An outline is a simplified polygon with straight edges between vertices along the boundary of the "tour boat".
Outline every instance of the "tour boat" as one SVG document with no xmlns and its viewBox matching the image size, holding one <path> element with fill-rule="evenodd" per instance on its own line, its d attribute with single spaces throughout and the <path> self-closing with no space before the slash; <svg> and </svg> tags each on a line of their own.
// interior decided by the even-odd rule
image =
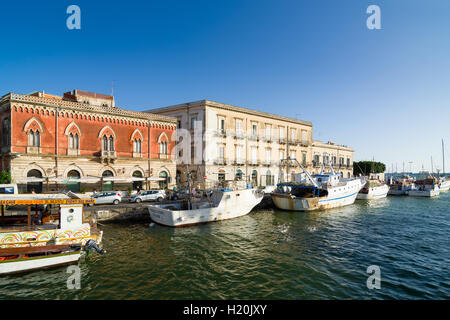
<svg viewBox="0 0 450 320">
<path fill-rule="evenodd" d="M 364 178 L 342 178 L 340 174 L 336 174 L 330 164 L 330 173 L 324 173 L 323 167 L 321 174 L 314 175 L 310 175 L 304 167 L 295 159 L 287 159 L 291 161 L 296 161 L 298 165 L 303 169 L 302 173 L 294 175 L 294 182 L 279 183 L 276 190 L 271 196 L 276 207 L 283 210 L 296 211 L 306 211 L 335 208 L 351 204 L 353 204 L 358 193 L 366 182 Z"/>
<path fill-rule="evenodd" d="M 396 179 L 395 179 L 391 177 L 389 180 L 389 188 L 388 195 L 400 196 L 401 195 L 408 195 L 409 191 L 415 188 L 414 179 L 406 175 L 400 178 Z"/>
<path fill-rule="evenodd" d="M 430 177 L 425 179 L 416 181 L 416 188 L 408 192 L 409 197 L 410 196 L 423 197 L 434 197 L 439 195 L 440 194 L 440 190 L 439 186 L 438 181 L 435 177 Z"/>
<path fill-rule="evenodd" d="M 388 191 L 389 191 L 389 187 L 387 184 L 383 183 L 376 179 L 369 179 L 364 186 L 359 192 L 357 196 L 357 199 L 362 200 L 370 200 L 383 198 L 387 197 Z"/>
<path fill-rule="evenodd" d="M 29 199 L 25 199 L 28 195 L 16 196 L 0 196 L 0 203 L 2 210 L 0 218 L 0 275 L 28 271 L 67 264 L 76 263 L 83 252 L 92 249 L 102 254 L 103 250 L 99 248 L 103 233 L 97 229 L 96 222 L 92 220 L 86 221 L 83 216 L 83 205 L 96 200 L 88 199 L 74 199 L 58 198 L 53 195 L 49 198 L 44 196 L 39 199 L 34 195 L 30 195 Z M 27 215 L 15 214 L 5 215 L 4 205 L 10 206 L 27 205 Z M 42 212 L 38 210 L 39 206 L 46 209 L 45 205 L 60 205 L 57 214 L 50 211 Z M 36 208 L 36 212 L 32 214 L 31 209 L 32 205 Z"/>
<path fill-rule="evenodd" d="M 149 205 L 148 208 L 151 220 L 159 224 L 171 227 L 178 227 L 198 224 L 218 221 L 240 217 L 247 214 L 257 205 L 262 201 L 264 194 L 256 188 L 248 187 L 219 188 L 213 191 L 212 195 L 205 200 L 191 201 L 190 199 L 180 202 L 165 204 Z"/>
</svg>

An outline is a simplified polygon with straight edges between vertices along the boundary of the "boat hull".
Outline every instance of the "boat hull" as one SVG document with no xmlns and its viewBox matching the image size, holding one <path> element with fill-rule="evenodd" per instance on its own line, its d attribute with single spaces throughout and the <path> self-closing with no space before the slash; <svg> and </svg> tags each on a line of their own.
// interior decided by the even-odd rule
<svg viewBox="0 0 450 320">
<path fill-rule="evenodd" d="M 440 191 L 449 191 L 450 189 L 450 180 L 446 180 L 446 181 L 441 183 L 440 187 Z"/>
<path fill-rule="evenodd" d="M 357 198 L 357 199 L 362 200 L 372 200 L 379 199 L 387 197 L 388 191 L 389 193 L 389 188 L 387 185 L 371 188 L 369 189 L 368 193 L 358 193 Z"/>
<path fill-rule="evenodd" d="M 410 196 L 419 197 L 432 197 L 439 196 L 440 192 L 440 190 L 439 189 L 435 189 L 433 190 L 412 190 L 408 192 L 409 197 Z"/>
<path fill-rule="evenodd" d="M 255 189 L 247 189 L 238 191 L 224 192 L 223 197 L 225 197 L 216 208 L 205 205 L 192 210 L 171 210 L 168 206 L 154 205 L 148 206 L 149 213 L 152 221 L 165 226 L 174 227 L 180 227 L 219 221 L 231 219 L 243 216 L 251 212 L 252 209 L 262 201 L 263 195 L 257 195 Z"/>
<path fill-rule="evenodd" d="M 81 251 L 73 252 L 66 253 L 56 254 L 49 256 L 45 256 L 33 257 L 11 260 L 0 261 L 0 274 L 7 274 L 23 272 L 31 271 L 39 269 L 64 265 L 77 263 L 81 255 Z"/>
</svg>

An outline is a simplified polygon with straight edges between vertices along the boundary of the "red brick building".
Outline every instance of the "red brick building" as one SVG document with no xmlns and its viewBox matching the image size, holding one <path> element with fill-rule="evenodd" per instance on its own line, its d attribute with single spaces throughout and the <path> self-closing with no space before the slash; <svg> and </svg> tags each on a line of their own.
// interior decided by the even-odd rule
<svg viewBox="0 0 450 320">
<path fill-rule="evenodd" d="M 12 183 L 17 183 L 21 192 L 29 192 L 33 189 L 38 192 L 66 189 L 76 190 L 126 190 L 132 185 L 136 188 L 139 184 L 144 188 L 169 186 L 175 183 L 176 163 L 171 153 L 175 145 L 173 134 L 176 129 L 176 119 L 171 117 L 141 112 L 129 111 L 116 107 L 113 96 L 75 90 L 59 96 L 38 92 L 26 95 L 10 93 L 0 98 L 0 170 L 11 171 Z"/>
</svg>

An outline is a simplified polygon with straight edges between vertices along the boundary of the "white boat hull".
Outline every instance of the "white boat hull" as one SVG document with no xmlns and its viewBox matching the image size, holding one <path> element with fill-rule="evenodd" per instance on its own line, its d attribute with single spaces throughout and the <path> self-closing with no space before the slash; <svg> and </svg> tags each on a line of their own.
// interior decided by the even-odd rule
<svg viewBox="0 0 450 320">
<path fill-rule="evenodd" d="M 171 227 L 178 227 L 198 224 L 225 220 L 240 217 L 250 213 L 251 210 L 262 201 L 263 195 L 257 193 L 256 189 L 244 189 L 246 190 L 228 191 L 223 193 L 223 198 L 217 207 L 212 207 L 204 202 L 200 205 L 193 202 L 193 210 L 173 210 L 176 204 L 170 205 L 152 205 L 148 206 L 149 213 L 152 220 L 159 224 Z"/>
<path fill-rule="evenodd" d="M 440 191 L 449 191 L 450 189 L 450 180 L 446 180 L 440 184 Z"/>
<path fill-rule="evenodd" d="M 323 197 L 307 198 L 296 197 L 288 194 L 276 193 L 272 193 L 272 199 L 276 207 L 283 210 L 294 211 L 308 211 L 329 209 L 349 205 L 354 203 L 358 193 L 363 186 L 360 179 L 356 179 L 348 182 L 346 186 L 337 186 L 328 190 L 328 195 Z"/>
<path fill-rule="evenodd" d="M 368 193 L 358 193 L 357 198 L 357 199 L 362 200 L 372 200 L 379 199 L 387 197 L 387 195 L 389 191 L 389 187 L 386 185 L 382 185 L 382 186 L 370 188 L 369 189 Z"/>
<path fill-rule="evenodd" d="M 438 189 L 433 189 L 431 190 L 412 190 L 408 192 L 409 197 L 410 196 L 421 197 L 432 197 L 439 196 L 440 192 L 440 190 Z"/>
<path fill-rule="evenodd" d="M 80 251 L 76 252 L 72 252 L 63 254 L 57 254 L 49 256 L 35 257 L 25 258 L 18 260 L 10 260 L 0 261 L 0 274 L 7 274 L 12 273 L 29 271 L 43 268 L 63 265 L 75 263 L 80 259 L 81 253 Z"/>
</svg>

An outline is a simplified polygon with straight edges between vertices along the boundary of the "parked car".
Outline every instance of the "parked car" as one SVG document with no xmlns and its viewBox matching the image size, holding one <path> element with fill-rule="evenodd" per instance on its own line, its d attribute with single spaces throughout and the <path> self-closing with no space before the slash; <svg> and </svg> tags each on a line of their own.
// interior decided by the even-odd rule
<svg viewBox="0 0 450 320">
<path fill-rule="evenodd" d="M 164 190 L 148 190 L 146 191 L 142 191 L 138 194 L 132 195 L 129 200 L 130 202 L 134 202 L 138 203 L 144 201 L 156 201 L 160 202 L 164 199 L 166 198 L 166 194 Z"/>
<path fill-rule="evenodd" d="M 120 203 L 122 199 L 120 192 L 109 191 L 107 192 L 102 192 L 94 194 L 91 198 L 96 200 L 96 204 L 114 204 L 116 205 Z M 91 206 L 94 204 L 90 204 Z"/>
<path fill-rule="evenodd" d="M 172 193 L 170 197 L 171 200 L 177 200 L 188 199 L 189 195 L 187 190 L 186 189 L 182 189 L 178 191 Z"/>
</svg>

